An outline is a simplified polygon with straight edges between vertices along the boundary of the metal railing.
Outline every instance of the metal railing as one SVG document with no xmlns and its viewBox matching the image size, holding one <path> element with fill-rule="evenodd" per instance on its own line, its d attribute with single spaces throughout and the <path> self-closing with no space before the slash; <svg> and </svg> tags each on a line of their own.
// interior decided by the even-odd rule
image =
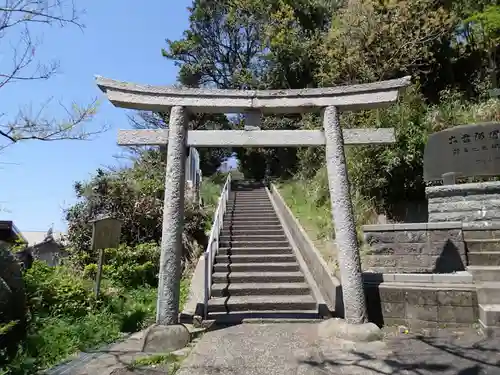
<svg viewBox="0 0 500 375">
<path fill-rule="evenodd" d="M 208 302 L 211 297 L 212 279 L 212 274 L 215 257 L 218 252 L 219 246 L 219 238 L 221 231 L 223 228 L 223 219 L 226 212 L 227 204 L 231 188 L 231 176 L 229 173 L 222 190 L 214 216 L 211 232 L 206 250 L 204 254 L 205 269 L 204 286 L 204 318 L 208 319 Z"/>
</svg>

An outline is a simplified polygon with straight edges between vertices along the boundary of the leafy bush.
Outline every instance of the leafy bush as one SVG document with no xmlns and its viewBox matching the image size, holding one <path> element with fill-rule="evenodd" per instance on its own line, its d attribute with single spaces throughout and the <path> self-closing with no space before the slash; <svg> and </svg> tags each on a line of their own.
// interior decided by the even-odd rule
<svg viewBox="0 0 500 375">
<path fill-rule="evenodd" d="M 140 154 L 131 167 L 126 168 L 116 171 L 107 171 L 99 170 L 88 182 L 75 184 L 75 191 L 79 201 L 65 213 L 68 221 L 68 240 L 71 245 L 71 250 L 78 266 L 84 266 L 97 262 L 97 252 L 89 250 L 92 233 L 91 221 L 97 216 L 104 213 L 111 213 L 122 220 L 122 228 L 121 243 L 133 247 L 139 244 L 150 243 L 160 243 L 162 234 L 164 181 L 165 166 L 161 152 L 152 150 Z M 207 223 L 211 221 L 210 214 L 193 202 L 187 199 L 185 203 L 184 228 L 183 243 L 184 247 L 183 258 L 188 262 L 205 245 L 206 239 L 205 231 Z M 209 194 L 202 194 L 205 200 L 218 199 L 211 197 L 212 192 L 218 197 L 219 193 L 212 189 Z M 204 187 L 211 184 L 210 179 L 203 183 Z"/>
<path fill-rule="evenodd" d="M 37 314 L 57 316 L 67 315 L 77 318 L 86 315 L 96 302 L 92 292 L 92 285 L 90 280 L 86 280 L 79 276 L 77 270 L 60 266 L 56 267 L 51 267 L 42 261 L 34 261 L 32 267 L 26 271 L 24 277 L 29 300 L 31 304 L 31 309 L 32 315 Z"/>
<path fill-rule="evenodd" d="M 160 248 L 156 243 L 148 243 L 135 246 L 120 245 L 118 249 L 105 249 L 104 254 L 103 277 L 119 285 L 129 288 L 135 288 L 139 286 L 156 286 L 159 269 Z M 88 278 L 94 279 L 97 272 L 97 264 L 92 263 L 85 266 L 84 271 L 84 275 Z"/>
<path fill-rule="evenodd" d="M 85 272 L 79 272 L 69 265 L 49 267 L 42 262 L 35 261 L 31 269 L 25 272 L 26 286 L 30 308 L 30 315 L 28 336 L 19 348 L 17 355 L 7 363 L 0 364 L 0 374 L 33 374 L 40 370 L 54 365 L 65 358 L 80 351 L 97 348 L 117 340 L 125 333 L 135 332 L 146 327 L 154 322 L 156 307 L 157 289 L 151 286 L 156 284 L 156 275 L 149 271 L 142 273 L 147 267 L 140 266 L 151 262 L 148 256 L 156 256 L 158 249 L 156 245 L 144 244 L 134 248 L 123 246 L 119 249 L 106 251 L 111 272 L 104 273 L 107 278 L 102 279 L 101 297 L 97 301 L 93 294 L 93 266 L 87 266 Z M 185 279 L 181 280 L 180 300 L 181 309 L 189 292 L 189 281 Z M 127 276 L 118 276 L 119 270 L 125 270 Z M 120 249 L 126 253 L 120 255 Z"/>
</svg>

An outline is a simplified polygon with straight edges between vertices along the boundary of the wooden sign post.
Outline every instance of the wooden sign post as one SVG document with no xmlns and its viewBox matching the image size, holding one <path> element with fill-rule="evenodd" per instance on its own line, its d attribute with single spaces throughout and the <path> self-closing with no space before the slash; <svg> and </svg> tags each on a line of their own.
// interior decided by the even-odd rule
<svg viewBox="0 0 500 375">
<path fill-rule="evenodd" d="M 93 226 L 92 239 L 92 250 L 99 251 L 98 265 L 95 286 L 95 295 L 97 299 L 100 292 L 100 286 L 102 275 L 102 270 L 104 262 L 104 250 L 110 248 L 115 248 L 119 246 L 121 233 L 121 228 L 122 222 L 118 219 L 108 216 L 97 218 L 92 222 Z"/>
</svg>

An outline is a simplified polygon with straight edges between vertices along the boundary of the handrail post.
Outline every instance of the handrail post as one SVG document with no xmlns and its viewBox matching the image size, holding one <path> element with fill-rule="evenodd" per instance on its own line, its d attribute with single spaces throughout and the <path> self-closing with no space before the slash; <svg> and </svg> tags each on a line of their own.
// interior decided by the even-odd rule
<svg viewBox="0 0 500 375">
<path fill-rule="evenodd" d="M 204 253 L 205 269 L 204 282 L 205 286 L 204 297 L 204 319 L 208 319 L 208 302 L 210 294 L 209 287 L 209 277 L 210 269 L 209 271 L 210 263 L 209 258 L 210 258 L 209 254 L 206 252 Z"/>
</svg>

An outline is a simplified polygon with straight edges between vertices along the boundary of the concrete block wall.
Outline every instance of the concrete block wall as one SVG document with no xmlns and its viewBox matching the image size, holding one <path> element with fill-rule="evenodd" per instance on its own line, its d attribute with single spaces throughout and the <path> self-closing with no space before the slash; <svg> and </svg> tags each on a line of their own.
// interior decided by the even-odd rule
<svg viewBox="0 0 500 375">
<path fill-rule="evenodd" d="M 500 221 L 500 182 L 483 182 L 481 183 L 473 183 L 449 185 L 430 187 L 426 188 L 426 192 L 428 203 L 429 222 L 453 222 L 457 221 L 470 222 Z"/>
<path fill-rule="evenodd" d="M 401 224 L 367 225 L 363 227 L 365 246 L 365 253 L 363 257 L 363 270 L 381 273 L 448 273 L 465 270 L 467 263 L 465 244 L 463 240 L 462 223 L 458 222 L 450 222 L 448 223 L 423 223 Z"/>
<path fill-rule="evenodd" d="M 399 275 L 410 277 L 407 283 L 390 281 L 377 282 L 368 280 L 365 281 L 365 288 L 370 321 L 380 326 L 406 325 L 412 329 L 470 326 L 478 321 L 478 307 L 476 289 L 472 283 L 466 284 L 462 283 L 464 278 L 471 278 L 471 275 L 446 275 L 449 280 L 435 280 L 432 275 L 417 275 L 429 277 L 426 282 L 423 277 L 417 282 L 408 275 Z"/>
</svg>

